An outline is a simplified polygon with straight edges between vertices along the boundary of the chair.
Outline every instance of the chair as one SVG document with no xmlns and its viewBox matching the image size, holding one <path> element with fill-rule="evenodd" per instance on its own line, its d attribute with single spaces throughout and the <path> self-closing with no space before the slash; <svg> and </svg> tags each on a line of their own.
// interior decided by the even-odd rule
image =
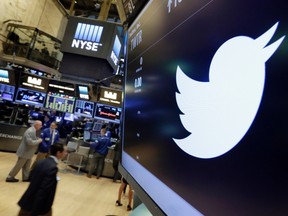
<svg viewBox="0 0 288 216">
<path fill-rule="evenodd" d="M 77 142 L 69 141 L 67 144 L 67 155 L 66 160 L 64 160 L 62 161 L 66 164 L 65 168 L 66 172 L 67 170 L 68 165 L 73 165 L 73 163 L 74 162 L 70 161 L 70 156 L 71 154 L 76 152 L 78 148 L 78 144 Z"/>
<path fill-rule="evenodd" d="M 76 153 L 74 154 L 79 156 L 79 163 L 75 163 L 72 165 L 78 168 L 77 173 L 80 174 L 80 169 L 86 166 L 86 165 L 87 164 L 83 163 L 83 159 L 86 158 L 90 157 L 89 156 L 90 148 L 91 147 L 79 146 L 78 150 L 75 152 Z"/>
</svg>

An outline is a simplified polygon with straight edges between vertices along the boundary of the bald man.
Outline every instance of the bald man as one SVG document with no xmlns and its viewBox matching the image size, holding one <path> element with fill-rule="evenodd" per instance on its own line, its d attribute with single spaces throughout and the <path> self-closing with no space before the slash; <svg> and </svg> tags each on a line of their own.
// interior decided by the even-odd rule
<svg viewBox="0 0 288 216">
<path fill-rule="evenodd" d="M 29 181 L 30 168 L 31 162 L 33 156 L 37 150 L 39 145 L 42 141 L 41 137 L 37 139 L 36 132 L 41 129 L 42 125 L 42 122 L 38 120 L 34 122 L 33 126 L 29 127 L 25 132 L 23 135 L 20 145 L 16 153 L 18 157 L 18 159 L 15 165 L 9 173 L 7 179 L 6 177 L 6 182 L 18 182 L 19 180 L 15 178 L 15 177 L 22 168 L 22 179 L 25 183 L 25 181 Z"/>
</svg>

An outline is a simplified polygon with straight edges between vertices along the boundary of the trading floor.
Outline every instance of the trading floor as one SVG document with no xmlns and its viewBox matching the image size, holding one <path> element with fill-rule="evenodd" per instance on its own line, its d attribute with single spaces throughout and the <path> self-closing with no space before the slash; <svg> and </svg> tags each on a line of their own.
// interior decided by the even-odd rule
<svg viewBox="0 0 288 216">
<path fill-rule="evenodd" d="M 124 195 L 122 199 L 123 206 L 119 207 L 115 206 L 115 202 L 117 198 L 117 194 L 120 183 L 113 183 L 111 179 L 103 177 L 97 180 L 95 176 L 90 179 L 83 174 L 77 176 L 77 172 L 69 167 L 65 172 L 65 165 L 61 162 L 59 165 L 59 172 L 58 174 L 61 179 L 58 184 L 55 198 L 53 206 L 53 216 L 122 216 L 127 216 L 130 214 L 125 210 L 128 202 L 128 197 Z M 17 203 L 21 196 L 27 188 L 29 183 L 22 181 L 20 171 L 16 177 L 20 180 L 18 183 L 6 183 L 5 180 L 9 171 L 14 165 L 17 159 L 15 153 L 0 152 L 0 216 L 17 216 L 19 209 Z"/>
</svg>

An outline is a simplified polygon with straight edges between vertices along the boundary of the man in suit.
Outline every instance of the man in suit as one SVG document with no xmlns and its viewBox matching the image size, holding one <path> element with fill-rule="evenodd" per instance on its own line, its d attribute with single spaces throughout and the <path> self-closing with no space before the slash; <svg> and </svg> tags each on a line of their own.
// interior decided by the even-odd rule
<svg viewBox="0 0 288 216">
<path fill-rule="evenodd" d="M 21 142 L 16 154 L 18 157 L 18 159 L 15 165 L 9 173 L 7 179 L 6 177 L 6 182 L 18 182 L 19 180 L 15 178 L 15 177 L 22 168 L 22 180 L 24 181 L 28 181 L 30 172 L 31 159 L 37 150 L 39 145 L 42 141 L 41 137 L 37 139 L 36 132 L 41 129 L 42 125 L 41 121 L 38 120 L 34 122 L 33 126 L 27 129 L 24 134 Z"/>
<path fill-rule="evenodd" d="M 54 143 L 51 147 L 50 152 L 50 156 L 47 158 L 37 162 L 34 168 L 31 172 L 30 179 L 30 185 L 22 196 L 18 203 L 21 208 L 18 216 L 52 216 L 52 207 L 56 191 L 57 183 L 59 179 L 57 176 L 58 169 L 57 167 L 58 161 L 65 157 L 67 153 L 66 146 L 60 143 Z"/>
<path fill-rule="evenodd" d="M 33 164 L 31 168 L 31 170 L 33 169 L 37 161 L 41 160 L 48 157 L 51 145 L 58 142 L 59 140 L 59 132 L 57 129 L 57 124 L 55 121 L 51 123 L 49 128 L 44 129 L 41 133 L 42 142 L 39 145 L 38 151 L 36 159 Z"/>
</svg>

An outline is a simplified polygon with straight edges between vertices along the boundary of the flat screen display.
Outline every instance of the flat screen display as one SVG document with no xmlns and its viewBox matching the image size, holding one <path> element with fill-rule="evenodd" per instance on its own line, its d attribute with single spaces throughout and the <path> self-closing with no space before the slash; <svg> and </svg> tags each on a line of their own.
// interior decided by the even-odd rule
<svg viewBox="0 0 288 216">
<path fill-rule="evenodd" d="M 15 86 L 14 86 L 3 84 L 0 83 L 0 99 L 11 101 L 13 101 L 14 97 L 15 90 Z"/>
<path fill-rule="evenodd" d="M 46 101 L 45 105 L 45 109 L 46 108 L 63 112 L 73 113 L 74 111 L 74 109 L 75 97 L 58 93 L 48 92 Z"/>
<path fill-rule="evenodd" d="M 111 53 L 110 54 L 110 62 L 113 64 L 111 64 L 113 68 L 116 68 L 118 64 L 120 55 L 120 50 L 121 52 L 122 45 L 118 36 L 119 35 L 115 35 L 115 37 Z"/>
<path fill-rule="evenodd" d="M 116 107 L 108 105 L 102 104 L 97 103 L 96 106 L 95 111 L 94 118 L 101 120 L 107 121 L 115 123 L 120 123 L 121 114 L 122 110 L 120 107 Z"/>
<path fill-rule="evenodd" d="M 64 120 L 73 122 L 75 118 L 73 117 L 75 117 L 73 113 L 66 112 L 64 115 L 64 119 L 63 117 Z"/>
<path fill-rule="evenodd" d="M 104 87 L 100 87 L 99 101 L 100 103 L 109 104 L 109 105 L 121 107 L 122 106 L 123 94 L 121 90 L 110 88 Z"/>
<path fill-rule="evenodd" d="M 39 76 L 34 76 L 30 74 L 25 73 L 21 73 L 20 78 L 20 84 L 22 87 L 38 91 L 47 92 L 49 81 L 49 80 Z"/>
<path fill-rule="evenodd" d="M 9 81 L 9 74 L 8 70 L 2 69 L 0 69 L 0 82 L 7 83 L 9 83 L 10 79 Z"/>
<path fill-rule="evenodd" d="M 94 122 L 92 130 L 96 132 L 96 131 L 99 132 L 100 132 L 101 129 L 103 124 L 99 122 Z"/>
<path fill-rule="evenodd" d="M 32 90 L 23 88 L 18 88 L 17 94 L 15 98 L 15 102 L 21 103 L 38 106 L 39 107 L 43 107 L 43 105 L 45 101 L 46 95 L 45 93 Z"/>
<path fill-rule="evenodd" d="M 76 89 L 73 83 L 62 82 L 57 80 L 50 80 L 48 90 L 48 92 L 52 92 L 61 94 L 63 95 L 76 96 L 75 91 L 76 93 Z"/>
<path fill-rule="evenodd" d="M 74 114 L 86 117 L 91 117 L 91 118 L 93 117 L 94 109 L 94 104 L 96 103 L 92 102 L 83 100 L 76 100 L 75 105 L 75 107 Z"/>
<path fill-rule="evenodd" d="M 15 86 L 16 82 L 15 84 L 15 71 L 13 70 L 9 70 L 4 68 L 0 68 L 0 83 L 8 84 L 14 86 Z"/>
<path fill-rule="evenodd" d="M 286 215 L 288 211 L 287 199 L 288 189 L 288 175 L 287 171 L 288 159 L 287 113 L 288 107 L 288 60 L 288 19 L 285 0 L 269 1 L 228 0 L 174 1 L 150 0 L 146 8 L 134 22 L 128 30 L 128 54 L 125 87 L 123 129 L 123 145 L 122 164 L 139 185 L 166 215 L 219 215 L 224 216 L 239 215 Z"/>
<path fill-rule="evenodd" d="M 88 91 L 89 93 L 88 86 L 80 86 L 79 84 L 78 88 L 79 96 L 80 99 L 84 99 L 89 100 L 89 94 Z"/>
</svg>

